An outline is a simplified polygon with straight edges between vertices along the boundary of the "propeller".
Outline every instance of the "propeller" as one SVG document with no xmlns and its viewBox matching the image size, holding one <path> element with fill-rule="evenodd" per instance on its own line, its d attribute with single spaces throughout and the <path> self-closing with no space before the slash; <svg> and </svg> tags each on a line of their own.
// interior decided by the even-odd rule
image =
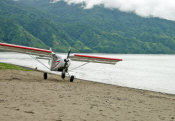
<svg viewBox="0 0 175 121">
<path fill-rule="evenodd" d="M 68 61 L 69 63 L 69 57 L 71 52 L 71 48 L 70 46 L 67 56 L 66 60 L 65 58 L 64 61 L 65 63 L 63 68 L 62 75 L 61 75 L 64 80 L 65 76 L 66 68 Z"/>
</svg>

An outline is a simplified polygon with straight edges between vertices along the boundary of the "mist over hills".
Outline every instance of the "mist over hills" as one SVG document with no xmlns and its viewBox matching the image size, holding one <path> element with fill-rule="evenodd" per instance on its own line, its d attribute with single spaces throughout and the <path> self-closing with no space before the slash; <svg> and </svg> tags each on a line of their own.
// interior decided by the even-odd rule
<svg viewBox="0 0 175 121">
<path fill-rule="evenodd" d="M 5 1 L 0 1 L 0 41 L 4 42 L 36 47 L 44 48 L 48 48 L 52 47 L 54 51 L 61 52 L 67 52 L 69 46 L 71 46 L 73 52 L 89 52 L 112 53 L 166 53 L 170 54 L 175 53 L 175 22 L 157 18 L 145 18 L 138 16 L 133 13 L 120 12 L 119 10 L 115 9 L 107 9 L 102 6 L 96 6 L 91 9 L 83 9 L 81 4 L 75 4 L 69 5 L 62 1 L 54 3 L 51 3 L 50 0 L 21 0 L 17 1 L 7 0 Z"/>
</svg>

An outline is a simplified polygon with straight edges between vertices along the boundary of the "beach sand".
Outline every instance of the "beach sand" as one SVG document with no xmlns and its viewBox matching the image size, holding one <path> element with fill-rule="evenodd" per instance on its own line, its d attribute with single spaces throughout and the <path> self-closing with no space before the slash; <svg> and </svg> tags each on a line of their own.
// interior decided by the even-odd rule
<svg viewBox="0 0 175 121">
<path fill-rule="evenodd" d="M 43 73 L 34 71 L 28 71 L 6 70 L 0 70 L 0 121 L 162 121 L 175 121 L 175 95 L 172 95 L 148 91 L 110 85 L 80 80 L 76 79 L 72 84 L 69 80 L 63 80 L 58 76 L 52 75 L 48 75 L 48 80 L 43 80 Z"/>
</svg>

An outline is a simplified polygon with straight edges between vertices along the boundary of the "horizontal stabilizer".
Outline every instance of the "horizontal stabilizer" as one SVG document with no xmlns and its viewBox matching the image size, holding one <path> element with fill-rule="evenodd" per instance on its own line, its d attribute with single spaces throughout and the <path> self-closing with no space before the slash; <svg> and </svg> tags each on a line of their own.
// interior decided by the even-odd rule
<svg viewBox="0 0 175 121">
<path fill-rule="evenodd" d="M 36 48 L 29 47 L 16 45 L 12 44 L 2 43 L 0 43 L 0 49 L 7 50 L 15 52 L 23 53 L 28 54 L 42 56 L 47 57 L 51 57 L 51 55 L 52 51 L 50 50 L 48 50 Z"/>
<path fill-rule="evenodd" d="M 102 57 L 94 56 L 86 55 L 78 54 L 74 54 L 70 56 L 70 59 L 74 61 L 90 62 L 98 63 L 111 64 L 116 64 L 116 62 L 121 61 L 122 61 L 122 59 L 112 58 Z"/>
</svg>

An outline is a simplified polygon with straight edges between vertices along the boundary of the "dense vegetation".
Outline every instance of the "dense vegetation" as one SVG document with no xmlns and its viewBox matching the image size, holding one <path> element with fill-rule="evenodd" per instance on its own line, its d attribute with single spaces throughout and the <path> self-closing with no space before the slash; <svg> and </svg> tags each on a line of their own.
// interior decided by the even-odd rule
<svg viewBox="0 0 175 121">
<path fill-rule="evenodd" d="M 63 2 L 59 2 L 54 4 L 49 2 L 49 0 L 21 0 L 16 2 L 11 0 L 4 1 L 0 1 L 0 41 L 5 42 L 19 44 L 28 46 L 32 46 L 44 48 L 48 48 L 52 47 L 54 51 L 62 52 L 66 52 L 71 45 L 74 52 L 92 52 L 115 53 L 175 53 L 175 22 L 161 19 L 157 18 L 143 18 L 136 15 L 132 13 L 124 13 L 117 10 L 112 10 L 103 8 L 103 6 L 97 6 L 92 9 L 85 9 L 81 8 L 81 5 L 68 5 Z"/>
</svg>

